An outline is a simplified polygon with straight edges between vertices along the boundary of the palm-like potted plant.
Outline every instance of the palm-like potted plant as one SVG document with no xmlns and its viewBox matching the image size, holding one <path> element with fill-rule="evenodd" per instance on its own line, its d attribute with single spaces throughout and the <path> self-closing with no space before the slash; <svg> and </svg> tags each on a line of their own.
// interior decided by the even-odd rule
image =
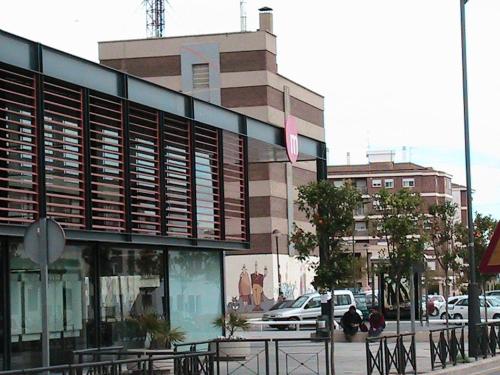
<svg viewBox="0 0 500 375">
<path fill-rule="evenodd" d="M 179 327 L 171 328 L 167 320 L 154 314 L 149 313 L 138 317 L 136 319 L 141 331 L 145 338 L 144 343 L 144 351 L 151 355 L 157 355 L 164 356 L 173 353 L 172 346 L 173 344 L 181 342 L 185 340 L 185 333 Z M 174 369 L 174 359 L 164 359 L 166 360 L 154 361 L 154 369 L 172 373 Z"/>
<path fill-rule="evenodd" d="M 137 319 L 140 327 L 145 336 L 145 347 L 149 349 L 171 349 L 173 344 L 181 342 L 185 340 L 185 334 L 179 327 L 171 328 L 169 322 L 164 319 L 153 314 L 145 314 Z"/>
<path fill-rule="evenodd" d="M 239 330 L 245 331 L 249 329 L 250 325 L 248 321 L 245 317 L 241 316 L 234 312 L 230 312 L 229 314 L 221 316 L 213 321 L 213 325 L 224 329 L 226 336 L 218 339 L 214 342 L 215 348 L 211 348 L 216 351 L 218 345 L 218 357 L 221 359 L 239 359 L 247 357 L 250 353 L 250 346 L 249 342 L 245 341 L 240 337 L 238 337 L 234 334 Z"/>
</svg>

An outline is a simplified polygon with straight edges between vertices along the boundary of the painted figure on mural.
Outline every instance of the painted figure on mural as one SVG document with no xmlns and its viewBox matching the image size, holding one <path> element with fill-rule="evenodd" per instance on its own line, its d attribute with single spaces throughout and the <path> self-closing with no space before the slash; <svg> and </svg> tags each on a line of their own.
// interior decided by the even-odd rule
<svg viewBox="0 0 500 375">
<path fill-rule="evenodd" d="M 240 275 L 238 286 L 240 300 L 243 304 L 244 305 L 251 305 L 251 298 L 252 288 L 251 283 L 250 276 L 247 271 L 246 265 L 243 265 Z"/>
<path fill-rule="evenodd" d="M 255 272 L 251 274 L 252 291 L 254 306 L 253 311 L 263 311 L 261 305 L 263 297 L 263 293 L 264 279 L 267 275 L 267 267 L 264 267 L 264 273 L 262 274 L 258 272 L 258 265 L 255 261 Z"/>
</svg>

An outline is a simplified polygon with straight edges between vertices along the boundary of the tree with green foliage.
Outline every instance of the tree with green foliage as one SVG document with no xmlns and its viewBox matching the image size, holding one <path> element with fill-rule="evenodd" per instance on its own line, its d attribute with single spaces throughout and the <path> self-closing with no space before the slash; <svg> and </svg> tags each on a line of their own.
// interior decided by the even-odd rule
<svg viewBox="0 0 500 375">
<path fill-rule="evenodd" d="M 444 290 L 446 327 L 448 327 L 448 321 L 449 315 L 448 308 L 449 286 L 449 271 L 458 270 L 463 263 L 462 259 L 464 246 L 460 239 L 466 229 L 456 221 L 457 209 L 457 204 L 447 201 L 443 203 L 431 205 L 429 208 L 428 227 L 428 236 L 432 244 L 435 256 L 438 263 L 445 274 L 445 286 Z"/>
<path fill-rule="evenodd" d="M 310 262 L 310 267 L 315 271 L 314 284 L 316 289 L 324 292 L 329 291 L 334 299 L 334 292 L 336 288 L 346 285 L 351 278 L 353 257 L 346 249 L 346 238 L 352 229 L 354 222 L 354 210 L 361 201 L 361 194 L 350 184 L 338 187 L 327 181 L 318 181 L 298 188 L 298 206 L 300 211 L 304 213 L 308 222 L 314 226 L 315 232 L 305 230 L 296 225 L 291 240 L 297 252 L 297 258 L 302 261 Z M 331 346 L 331 354 L 330 358 L 332 373 L 335 374 L 334 360 L 334 338 L 333 334 L 334 318 L 334 304 L 331 303 L 329 322 Z M 322 253 L 319 261 L 311 261 L 311 256 L 316 255 L 318 247 Z"/>
<path fill-rule="evenodd" d="M 374 214 L 371 218 L 376 226 L 377 236 L 385 242 L 385 247 L 382 251 L 382 255 L 387 259 L 388 267 L 386 268 L 389 275 L 396 283 L 397 333 L 400 334 L 400 301 L 401 283 L 403 279 L 409 279 L 413 265 L 423 261 L 423 253 L 425 241 L 423 234 L 423 217 L 421 213 L 422 200 L 419 194 L 407 189 L 402 189 L 392 193 L 385 189 L 381 189 L 374 197 L 373 203 L 375 210 Z"/>
</svg>

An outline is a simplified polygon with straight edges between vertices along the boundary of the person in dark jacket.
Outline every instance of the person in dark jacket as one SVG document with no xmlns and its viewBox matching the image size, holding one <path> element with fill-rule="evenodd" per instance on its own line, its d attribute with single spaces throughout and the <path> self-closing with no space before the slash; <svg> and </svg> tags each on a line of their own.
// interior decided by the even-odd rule
<svg viewBox="0 0 500 375">
<path fill-rule="evenodd" d="M 353 335 L 354 335 L 358 332 L 360 324 L 362 323 L 362 319 L 356 311 L 355 306 L 350 306 L 349 310 L 344 314 L 341 320 L 341 325 L 347 340 L 350 341 Z"/>
<path fill-rule="evenodd" d="M 370 325 L 369 329 L 368 334 L 370 337 L 377 336 L 382 332 L 385 327 L 385 320 L 383 314 L 380 313 L 377 308 L 372 308 L 371 313 L 369 317 L 369 321 Z"/>
</svg>

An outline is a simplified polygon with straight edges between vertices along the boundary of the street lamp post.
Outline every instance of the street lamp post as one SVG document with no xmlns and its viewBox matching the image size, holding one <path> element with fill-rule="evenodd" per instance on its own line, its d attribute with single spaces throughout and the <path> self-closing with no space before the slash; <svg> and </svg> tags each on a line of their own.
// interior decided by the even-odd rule
<svg viewBox="0 0 500 375">
<path fill-rule="evenodd" d="M 282 298 L 283 296 L 281 280 L 280 264 L 279 249 L 279 237 L 281 234 L 279 230 L 275 229 L 276 230 L 273 230 L 272 234 L 275 238 L 276 248 L 277 258 L 277 262 L 278 282 L 278 298 Z"/>
<path fill-rule="evenodd" d="M 471 171 L 470 160 L 470 148 L 469 127 L 468 94 L 467 71 L 466 38 L 465 15 L 465 5 L 468 0 L 460 0 L 461 33 L 462 71 L 463 95 L 464 127 L 465 150 L 467 199 L 468 221 L 468 242 L 469 274 L 468 297 L 469 302 L 468 315 L 469 337 L 469 356 L 472 357 L 476 355 L 477 339 L 477 335 L 476 324 L 480 323 L 479 293 L 476 278 L 475 252 L 474 245 L 474 227 L 472 207 Z"/>
</svg>

